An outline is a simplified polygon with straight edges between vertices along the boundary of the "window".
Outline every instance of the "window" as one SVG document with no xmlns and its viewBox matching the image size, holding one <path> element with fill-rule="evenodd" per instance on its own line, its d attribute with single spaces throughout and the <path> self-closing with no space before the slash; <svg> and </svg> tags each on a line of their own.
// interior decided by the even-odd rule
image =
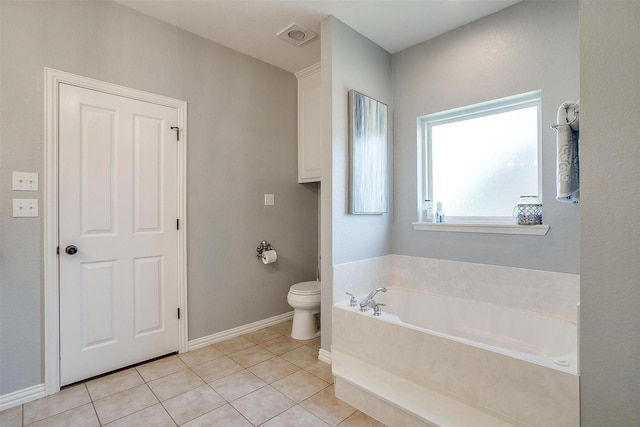
<svg viewBox="0 0 640 427">
<path fill-rule="evenodd" d="M 540 91 L 528 93 L 420 117 L 418 121 L 423 161 L 420 185 L 422 200 L 429 199 L 442 204 L 446 222 L 480 222 L 513 223 L 513 209 L 521 195 L 540 195 L 539 153 Z"/>
</svg>

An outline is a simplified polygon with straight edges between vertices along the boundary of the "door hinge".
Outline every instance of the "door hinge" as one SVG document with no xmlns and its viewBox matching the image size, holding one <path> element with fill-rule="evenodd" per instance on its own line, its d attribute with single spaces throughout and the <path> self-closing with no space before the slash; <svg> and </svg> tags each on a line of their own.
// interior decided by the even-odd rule
<svg viewBox="0 0 640 427">
<path fill-rule="evenodd" d="M 176 131 L 177 142 L 178 141 L 180 141 L 180 131 L 179 127 L 175 126 L 173 126 L 169 128 Z"/>
<path fill-rule="evenodd" d="M 179 228 L 180 226 L 179 219 L 176 219 L 176 226 L 177 230 L 181 229 Z"/>
<path fill-rule="evenodd" d="M 180 308 L 177 308 L 177 314 L 179 320 L 181 316 L 180 315 Z"/>
<path fill-rule="evenodd" d="M 59 255 L 60 254 L 60 250 L 59 245 L 56 249 L 56 254 Z"/>
</svg>

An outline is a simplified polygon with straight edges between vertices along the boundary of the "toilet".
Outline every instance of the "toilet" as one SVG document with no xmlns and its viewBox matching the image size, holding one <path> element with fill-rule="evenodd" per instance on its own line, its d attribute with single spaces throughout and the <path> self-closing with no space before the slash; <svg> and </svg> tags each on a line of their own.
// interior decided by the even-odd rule
<svg viewBox="0 0 640 427">
<path fill-rule="evenodd" d="M 320 335 L 320 323 L 319 319 L 321 296 L 321 282 L 317 281 L 308 281 L 295 284 L 291 286 L 287 296 L 287 302 L 294 310 L 293 324 L 292 328 L 291 337 L 298 340 L 307 340 L 315 338 Z"/>
</svg>

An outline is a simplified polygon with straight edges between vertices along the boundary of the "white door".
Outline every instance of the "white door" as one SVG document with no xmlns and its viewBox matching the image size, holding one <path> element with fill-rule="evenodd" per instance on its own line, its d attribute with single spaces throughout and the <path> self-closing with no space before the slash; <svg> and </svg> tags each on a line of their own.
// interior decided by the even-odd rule
<svg viewBox="0 0 640 427">
<path fill-rule="evenodd" d="M 60 360 L 61 386 L 178 350 L 178 313 L 177 149 L 176 133 L 170 128 L 177 125 L 177 109 L 65 84 L 61 84 L 59 94 L 59 186 Z"/>
</svg>

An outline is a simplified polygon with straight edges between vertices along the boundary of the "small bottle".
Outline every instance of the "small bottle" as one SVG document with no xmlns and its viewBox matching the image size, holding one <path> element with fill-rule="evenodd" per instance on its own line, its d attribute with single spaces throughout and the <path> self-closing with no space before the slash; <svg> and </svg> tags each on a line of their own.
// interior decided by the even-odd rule
<svg viewBox="0 0 640 427">
<path fill-rule="evenodd" d="M 442 203 L 438 201 L 437 205 L 435 217 L 436 217 L 436 223 L 443 223 L 444 221 L 444 215 L 442 211 Z"/>
<path fill-rule="evenodd" d="M 428 223 L 432 223 L 434 222 L 434 218 L 433 203 L 432 201 L 427 199 L 423 203 L 423 222 Z"/>
</svg>

